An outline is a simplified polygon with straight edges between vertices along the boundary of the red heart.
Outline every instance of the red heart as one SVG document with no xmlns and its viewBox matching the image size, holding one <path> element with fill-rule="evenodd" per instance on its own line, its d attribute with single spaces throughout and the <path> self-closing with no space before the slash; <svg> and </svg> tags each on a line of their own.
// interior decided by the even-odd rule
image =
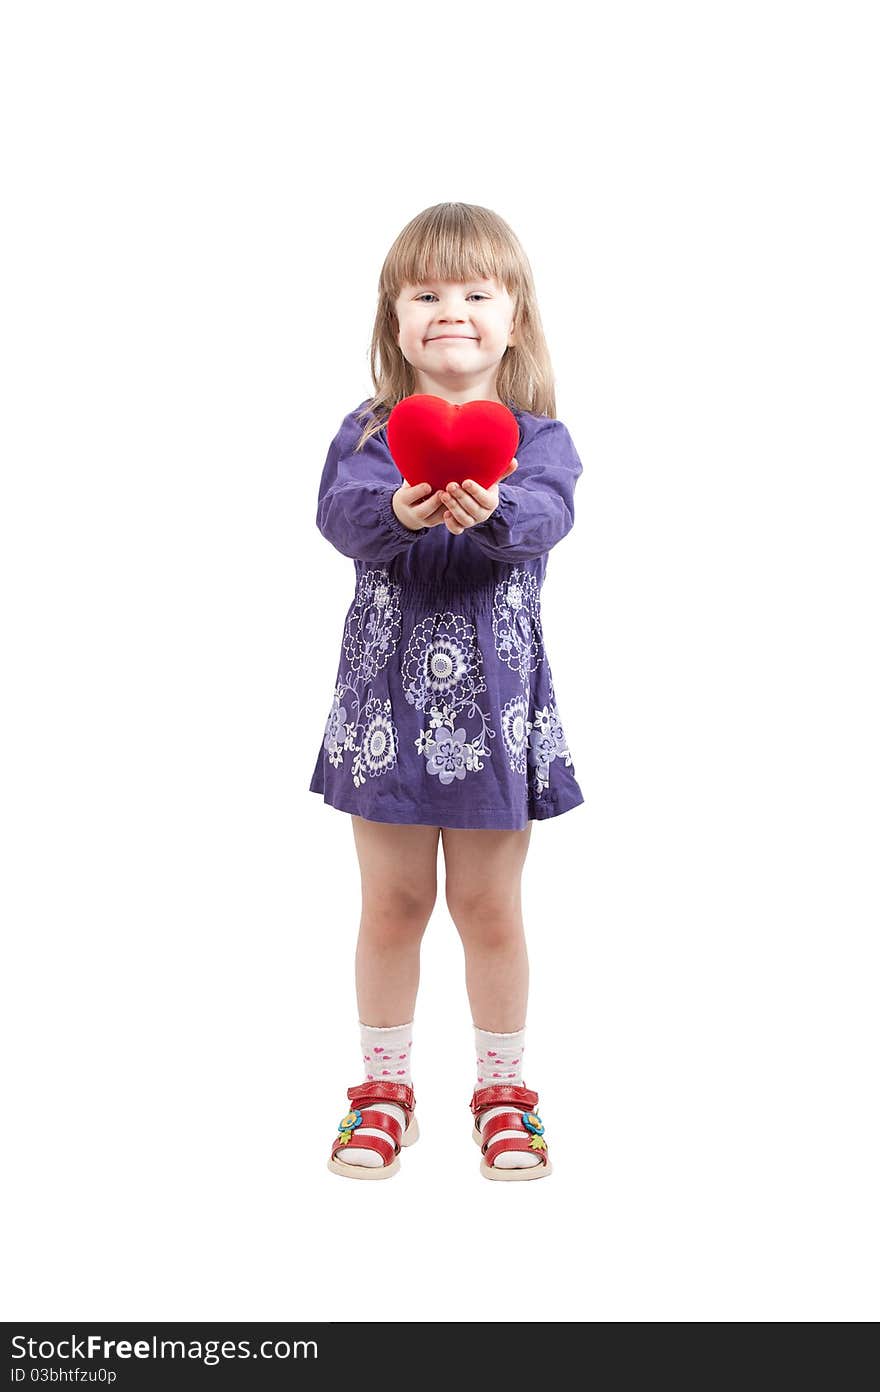
<svg viewBox="0 0 880 1392">
<path fill-rule="evenodd" d="M 390 413 L 386 429 L 390 452 L 405 481 L 412 486 L 427 481 L 433 491 L 444 490 L 451 481 L 461 484 L 471 478 L 487 490 L 504 474 L 515 455 L 519 442 L 519 426 L 513 413 L 501 403 L 485 400 L 454 404 L 433 395 L 415 394 L 400 401 Z"/>
</svg>

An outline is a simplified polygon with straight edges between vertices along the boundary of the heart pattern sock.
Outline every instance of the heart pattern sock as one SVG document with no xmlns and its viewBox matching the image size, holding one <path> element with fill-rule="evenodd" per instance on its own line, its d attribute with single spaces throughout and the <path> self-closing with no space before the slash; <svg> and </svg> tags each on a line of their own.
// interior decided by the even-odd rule
<svg viewBox="0 0 880 1392">
<path fill-rule="evenodd" d="M 477 1058 L 477 1088 L 503 1084 L 522 1085 L 522 1059 L 525 1029 L 509 1034 L 492 1033 L 475 1027 L 475 1039 Z"/>
<path fill-rule="evenodd" d="M 406 1024 L 385 1028 L 360 1024 L 364 1080 L 391 1082 L 412 1086 L 410 1067 L 413 1021 Z M 364 1148 L 339 1152 L 337 1158 L 345 1163 L 378 1168 L 384 1162 L 379 1152 Z M 408 1122 L 404 1110 L 394 1103 L 376 1103 L 374 1110 L 384 1112 L 398 1121 L 403 1131 Z M 362 1136 L 378 1135 L 388 1139 L 385 1133 L 369 1128 L 361 1128 L 358 1133 Z"/>
<path fill-rule="evenodd" d="M 512 1033 L 494 1033 L 475 1028 L 475 1040 L 477 1060 L 477 1089 L 495 1085 L 523 1085 L 522 1065 L 525 1029 Z M 530 1167 L 541 1162 L 538 1157 L 519 1150 L 499 1154 L 495 1162 L 498 1168 L 511 1168 Z M 481 1116 L 477 1124 L 479 1129 L 493 1116 L 511 1110 L 510 1106 L 491 1107 Z M 498 1133 L 492 1140 L 510 1137 L 522 1137 L 523 1131 L 505 1131 Z"/>
<path fill-rule="evenodd" d="M 399 1083 L 411 1086 L 410 1058 L 413 1025 L 412 1021 L 407 1024 L 386 1028 L 377 1028 L 360 1023 L 361 1041 L 365 1081 L 381 1081 Z"/>
</svg>

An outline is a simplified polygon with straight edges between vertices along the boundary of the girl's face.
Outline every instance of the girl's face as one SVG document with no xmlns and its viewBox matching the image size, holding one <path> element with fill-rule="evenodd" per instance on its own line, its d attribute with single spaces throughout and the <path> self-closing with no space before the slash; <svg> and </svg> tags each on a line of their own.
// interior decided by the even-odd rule
<svg viewBox="0 0 880 1392">
<path fill-rule="evenodd" d="M 417 392 L 436 395 L 455 403 L 478 399 L 498 400 L 495 383 L 498 366 L 508 346 L 515 342 L 513 301 L 506 289 L 491 278 L 465 282 L 431 282 L 403 286 L 394 306 L 398 323 L 398 345 L 416 373 Z"/>
</svg>

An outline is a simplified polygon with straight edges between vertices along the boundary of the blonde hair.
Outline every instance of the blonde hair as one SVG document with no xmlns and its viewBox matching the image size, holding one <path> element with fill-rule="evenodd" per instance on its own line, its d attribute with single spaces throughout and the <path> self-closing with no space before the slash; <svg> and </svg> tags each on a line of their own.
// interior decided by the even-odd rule
<svg viewBox="0 0 880 1392">
<path fill-rule="evenodd" d="M 448 201 L 429 207 L 413 218 L 399 234 L 388 253 L 380 273 L 378 302 L 369 357 L 375 394 L 356 420 L 369 419 L 355 448 L 360 451 L 368 439 L 384 427 L 393 406 L 416 391 L 415 371 L 402 354 L 396 337 L 399 331 L 395 304 L 404 284 L 419 284 L 434 278 L 460 282 L 490 276 L 505 287 L 513 300 L 517 344 L 508 346 L 498 368 L 496 383 L 498 397 L 507 406 L 555 418 L 555 388 L 550 358 L 540 319 L 529 261 L 511 228 L 499 215 L 482 206 Z"/>
</svg>

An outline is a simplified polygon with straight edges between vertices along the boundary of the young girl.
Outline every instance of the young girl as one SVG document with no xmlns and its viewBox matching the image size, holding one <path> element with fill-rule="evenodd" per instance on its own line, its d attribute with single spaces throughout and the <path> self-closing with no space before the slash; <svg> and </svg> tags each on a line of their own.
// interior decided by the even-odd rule
<svg viewBox="0 0 880 1392">
<path fill-rule="evenodd" d="M 463 942 L 476 1048 L 476 1081 L 470 1105 L 485 1178 L 530 1181 L 552 1172 L 536 1093 L 522 1082 L 529 965 L 521 915 L 521 875 L 534 820 L 556 817 L 584 802 L 560 719 L 542 632 L 540 595 L 550 549 L 573 527 L 573 491 L 583 468 L 566 427 L 556 418 L 553 380 L 528 261 L 512 230 L 499 216 L 480 206 L 445 202 L 419 213 L 400 233 L 383 265 L 371 352 L 375 396 L 347 415 L 330 446 L 320 484 L 317 525 L 332 546 L 355 561 L 356 593 L 347 613 L 333 701 L 309 789 L 351 816 L 362 884 L 362 911 L 355 963 L 364 1080 L 346 1092 L 351 1105 L 332 1143 L 329 1169 L 356 1179 L 384 1179 L 399 1171 L 399 1150 L 418 1138 L 411 1068 L 421 940 L 435 904 L 438 841 L 442 835 L 449 911 Z M 520 444 L 502 480 L 487 490 L 469 478 L 432 493 L 428 484 L 406 485 L 390 453 L 384 428 L 392 407 L 413 393 L 431 394 L 457 404 L 485 398 L 508 406 L 519 424 Z"/>
</svg>

